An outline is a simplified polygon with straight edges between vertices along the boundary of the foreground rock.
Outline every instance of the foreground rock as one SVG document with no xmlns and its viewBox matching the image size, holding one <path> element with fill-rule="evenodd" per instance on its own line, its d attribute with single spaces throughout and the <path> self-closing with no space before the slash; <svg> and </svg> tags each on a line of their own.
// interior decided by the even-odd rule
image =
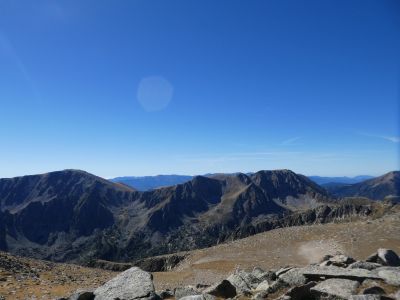
<svg viewBox="0 0 400 300">
<path fill-rule="evenodd" d="M 393 250 L 380 248 L 377 252 L 368 257 L 366 261 L 368 262 L 372 262 L 381 264 L 387 266 L 400 266 L 400 259 L 399 257 Z"/>
<path fill-rule="evenodd" d="M 121 273 L 103 285 L 98 288 L 94 291 L 95 299 L 98 300 L 108 300 L 112 299 L 127 300 L 132 300 L 136 299 L 149 300 L 156 299 L 156 296 L 153 283 L 151 274 L 140 269 L 136 267 L 133 267 Z"/>
<path fill-rule="evenodd" d="M 310 289 L 312 295 L 317 299 L 340 299 L 347 300 L 350 296 L 354 294 L 359 285 L 360 284 L 356 281 L 344 279 L 331 278 L 323 281 Z"/>
<path fill-rule="evenodd" d="M 368 262 L 355 260 L 344 255 L 326 257 L 320 265 L 311 265 L 303 267 L 285 267 L 278 270 L 265 271 L 259 268 L 255 268 L 251 271 L 237 270 L 225 279 L 211 286 L 205 286 L 200 283 L 195 286 L 176 287 L 173 291 L 161 291 L 157 296 L 154 290 L 151 274 L 134 267 L 120 274 L 93 292 L 72 295 L 68 300 L 149 300 L 175 298 L 175 300 L 204 300 L 227 299 L 244 299 L 261 300 L 265 299 L 282 300 L 377 300 L 400 299 L 400 267 L 388 266 L 390 264 L 395 264 L 397 255 L 393 250 L 381 249 L 376 252 L 376 257 Z"/>
</svg>

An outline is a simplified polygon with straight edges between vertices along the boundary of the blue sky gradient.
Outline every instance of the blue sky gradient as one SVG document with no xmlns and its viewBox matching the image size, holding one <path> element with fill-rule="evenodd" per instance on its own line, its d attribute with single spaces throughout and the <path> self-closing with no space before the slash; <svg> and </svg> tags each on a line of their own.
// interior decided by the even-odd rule
<svg viewBox="0 0 400 300">
<path fill-rule="evenodd" d="M 334 176 L 367 174 L 379 175 L 391 170 L 399 169 L 400 1 L 396 0 L 258 1 L 193 1 L 138 0 L 134 1 L 22 1 L 0 0 L 0 163 L 0 178 L 70 168 L 82 169 L 104 177 L 163 174 L 195 174 L 285 168 L 308 175 Z"/>
</svg>

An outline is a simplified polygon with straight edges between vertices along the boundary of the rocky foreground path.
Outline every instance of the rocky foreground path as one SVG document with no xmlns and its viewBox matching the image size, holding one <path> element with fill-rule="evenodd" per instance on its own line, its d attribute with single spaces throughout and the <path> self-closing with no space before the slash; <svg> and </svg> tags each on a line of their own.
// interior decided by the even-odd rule
<svg viewBox="0 0 400 300">
<path fill-rule="evenodd" d="M 345 255 L 325 256 L 319 264 L 313 264 L 302 267 L 286 267 L 275 270 L 264 270 L 258 267 L 249 272 L 238 269 L 228 277 L 210 286 L 199 284 L 193 286 L 177 287 L 172 290 L 155 291 L 152 275 L 137 267 L 133 267 L 121 273 L 103 285 L 93 290 L 80 291 L 67 298 L 62 298 L 58 300 L 133 300 L 137 299 L 148 300 L 166 299 L 193 300 L 240 299 L 252 299 L 257 300 L 266 299 L 289 300 L 377 300 L 393 299 L 400 300 L 400 258 L 393 250 L 385 249 L 380 249 L 363 261 L 357 261 Z"/>
</svg>

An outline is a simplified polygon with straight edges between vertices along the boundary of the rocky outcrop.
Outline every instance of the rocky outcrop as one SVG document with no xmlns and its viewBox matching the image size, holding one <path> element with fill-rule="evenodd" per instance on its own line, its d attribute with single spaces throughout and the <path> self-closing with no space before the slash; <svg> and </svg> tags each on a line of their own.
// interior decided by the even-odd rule
<svg viewBox="0 0 400 300">
<path fill-rule="evenodd" d="M 136 267 L 134 267 L 121 273 L 103 285 L 98 288 L 94 291 L 95 299 L 98 300 L 107 300 L 111 299 L 128 300 L 140 299 L 145 300 L 152 300 L 157 298 L 155 292 L 151 274 L 144 271 Z"/>
<path fill-rule="evenodd" d="M 211 286 L 205 286 L 201 284 L 194 286 L 177 287 L 174 291 L 165 291 L 155 294 L 151 275 L 136 267 L 127 270 L 97 289 L 92 294 L 89 290 L 87 295 L 94 295 L 94 300 L 113 299 L 127 300 L 140 299 L 154 299 L 158 298 L 165 299 L 173 297 L 178 300 L 248 299 L 259 300 L 264 299 L 287 300 L 309 300 L 386 299 L 396 299 L 400 293 L 400 267 L 384 266 L 379 263 L 372 263 L 379 266 L 375 268 L 357 268 L 357 266 L 369 266 L 369 262 L 355 261 L 350 257 L 343 255 L 332 256 L 326 256 L 321 265 L 310 265 L 302 267 L 287 267 L 276 270 L 265 271 L 260 268 L 255 268 L 251 271 L 237 270 L 225 279 Z M 322 264 L 327 261 L 338 262 L 338 265 L 328 264 Z M 387 250 L 383 253 L 396 253 L 391 250 Z"/>
<path fill-rule="evenodd" d="M 186 255 L 182 254 L 183 255 L 177 254 L 173 254 L 171 255 L 159 256 L 142 259 L 135 262 L 134 265 L 141 268 L 142 269 L 149 272 L 162 272 L 171 270 L 176 267 L 181 262 L 185 259 Z"/>
</svg>

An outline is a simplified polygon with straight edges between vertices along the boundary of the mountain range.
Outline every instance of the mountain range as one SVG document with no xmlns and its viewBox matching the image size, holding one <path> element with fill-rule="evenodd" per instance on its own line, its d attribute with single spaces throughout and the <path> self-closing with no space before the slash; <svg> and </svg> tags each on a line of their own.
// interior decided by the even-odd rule
<svg viewBox="0 0 400 300">
<path fill-rule="evenodd" d="M 0 249 L 21 255 L 58 261 L 67 261 L 86 263 L 94 259 L 101 259 L 117 261 L 130 261 L 149 256 L 205 247 L 279 227 L 328 222 L 343 218 L 347 215 L 365 215 L 371 213 L 371 203 L 349 203 L 338 200 L 338 196 L 360 196 L 381 199 L 388 195 L 398 195 L 399 172 L 393 172 L 373 180 L 373 184 L 366 180 L 370 188 L 363 188 L 363 184 L 350 185 L 346 191 L 337 191 L 332 194 L 306 177 L 288 170 L 261 171 L 251 174 L 219 174 L 194 177 L 184 183 L 142 192 L 121 183 L 115 183 L 80 170 L 65 170 L 43 174 L 4 179 L 0 179 Z"/>
<path fill-rule="evenodd" d="M 167 186 L 170 186 L 183 183 L 190 180 L 195 176 L 185 175 L 157 175 L 153 176 L 131 176 L 119 177 L 108 179 L 113 182 L 120 183 L 130 186 L 140 191 L 145 191 Z M 367 175 L 360 175 L 353 177 L 333 177 L 311 176 L 307 177 L 318 184 L 323 186 L 327 185 L 328 186 L 352 184 L 361 182 L 375 177 Z M 211 177 L 219 174 L 214 174 L 210 173 L 202 176 Z M 254 173 L 246 173 L 248 176 Z M 228 175 L 233 175 L 238 173 L 232 173 Z"/>
</svg>

